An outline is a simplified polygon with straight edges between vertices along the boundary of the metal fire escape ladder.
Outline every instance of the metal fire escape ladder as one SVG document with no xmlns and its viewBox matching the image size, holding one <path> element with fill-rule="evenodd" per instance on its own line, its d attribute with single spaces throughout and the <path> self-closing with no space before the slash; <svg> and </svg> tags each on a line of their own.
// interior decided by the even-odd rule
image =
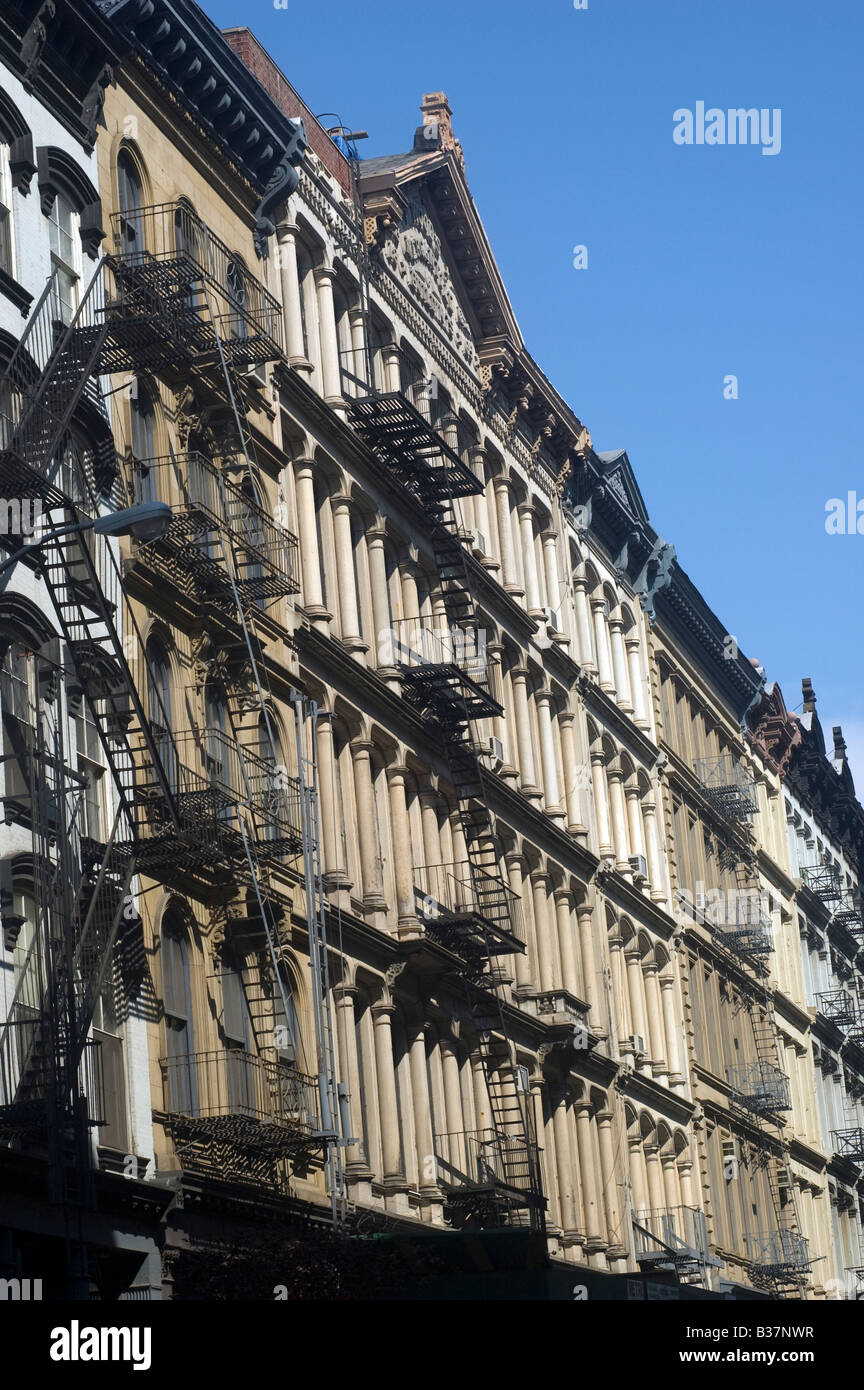
<svg viewBox="0 0 864 1390">
<path fill-rule="evenodd" d="M 772 1230 L 748 1236 L 752 1282 L 775 1297 L 804 1298 L 810 1264 L 806 1241 L 800 1230 L 782 1112 L 790 1108 L 789 1083 L 779 1063 L 774 1005 L 761 945 L 753 946 L 745 932 L 743 948 L 740 933 L 715 933 L 715 940 L 730 957 L 752 1028 L 755 1062 L 728 1069 L 731 1099 L 746 1116 L 768 1184 L 774 1222 Z M 757 809 L 743 785 L 737 766 L 723 772 L 720 758 L 696 766 L 714 813 L 727 831 L 734 862 L 737 890 L 744 902 L 761 901 L 757 853 L 748 819 Z"/>
<path fill-rule="evenodd" d="M 318 838 L 317 783 L 313 761 L 311 778 L 306 775 L 309 765 L 303 750 L 300 697 L 295 695 L 298 765 L 301 794 L 302 844 L 319 1083 L 320 1119 L 318 1139 L 324 1149 L 334 1221 L 342 1221 L 345 1209 L 345 1188 L 342 1158 L 336 1130 L 339 1114 L 328 970 L 326 931 L 320 873 Z M 238 581 L 240 563 L 229 534 L 222 544 L 236 612 L 240 622 L 257 699 L 253 737 L 257 737 L 261 719 L 268 738 L 271 767 L 277 770 L 279 747 L 270 712 L 273 698 L 262 648 L 254 623 L 250 621 Z M 241 820 L 243 841 L 253 889 L 264 928 L 274 977 L 286 1020 L 291 1014 L 280 963 L 281 947 L 264 890 L 273 893 L 254 838 Z M 251 463 L 255 447 L 242 418 L 235 375 L 224 350 L 219 325 L 205 281 L 200 288 L 212 324 L 221 367 L 250 486 L 255 489 L 255 474 Z M 241 705 L 229 697 L 229 710 L 240 755 L 241 771 L 250 805 L 253 799 L 252 781 L 247 760 Z M 229 509 L 224 477 L 220 472 L 220 487 L 226 515 Z"/>
<path fill-rule="evenodd" d="M 500 877 L 500 856 L 475 738 L 474 723 L 501 711 L 488 689 L 485 665 L 478 660 L 479 634 L 469 572 L 456 511 L 454 484 L 464 496 L 479 489 L 459 458 L 401 392 L 377 392 L 367 362 L 367 394 L 345 397 L 350 419 L 375 456 L 423 508 L 430 523 L 434 556 L 451 629 L 444 658 L 401 661 L 403 696 L 443 739 L 466 845 L 473 898 L 485 941 L 480 962 L 468 960 L 463 974 L 479 1036 L 493 1121 L 493 1141 L 502 1188 L 520 1194 L 533 1228 L 544 1229 L 545 1217 L 531 1098 L 523 1084 L 507 1025 L 503 980 L 495 959 L 503 950 L 522 949 L 513 938 L 509 890 Z"/>
</svg>

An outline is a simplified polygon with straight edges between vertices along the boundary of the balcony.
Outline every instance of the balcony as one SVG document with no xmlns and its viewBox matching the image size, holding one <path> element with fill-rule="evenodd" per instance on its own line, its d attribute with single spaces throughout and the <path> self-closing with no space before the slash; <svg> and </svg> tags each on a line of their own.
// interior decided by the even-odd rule
<svg viewBox="0 0 864 1390">
<path fill-rule="evenodd" d="M 228 566 L 229 548 L 235 557 L 234 580 L 240 597 L 259 603 L 298 593 L 298 545 L 296 537 L 275 523 L 259 502 L 226 478 L 204 455 L 194 452 L 174 456 L 134 461 L 134 501 L 157 499 L 170 500 L 174 517 L 166 533 L 155 541 L 140 544 L 143 552 L 160 559 L 164 568 L 180 567 L 191 578 L 197 593 L 203 598 L 234 603 L 234 586 Z"/>
<path fill-rule="evenodd" d="M 152 728 L 168 789 L 158 779 L 149 750 L 142 741 L 134 741 L 132 750 L 135 773 L 135 796 L 138 842 L 136 853 L 141 872 L 153 876 L 174 871 L 223 880 L 230 875 L 232 865 L 245 859 L 236 810 L 237 796 L 221 781 L 208 773 L 205 760 L 196 755 L 193 735 L 175 738 L 154 724 Z M 189 766 L 186 757 L 196 765 Z"/>
<path fill-rule="evenodd" d="M 860 901 L 857 896 L 850 891 L 843 891 L 837 901 L 832 913 L 831 925 L 839 926 L 854 936 L 861 936 L 864 932 L 864 920 L 862 916 Z"/>
<path fill-rule="evenodd" d="M 460 957 L 478 977 L 485 975 L 496 957 L 523 952 L 522 935 L 521 900 L 502 879 L 470 865 L 467 861 L 456 864 L 415 868 L 415 901 L 428 938 Z"/>
<path fill-rule="evenodd" d="M 226 1049 L 160 1059 L 163 1081 L 164 1108 L 172 1131 L 180 1140 L 226 1145 L 259 1158 L 275 1160 L 313 1146 L 319 1130 L 318 1078 L 302 1073 L 279 1061 L 266 1060 L 243 1049 Z"/>
<path fill-rule="evenodd" d="M 206 729 L 200 735 L 190 731 L 174 735 L 169 749 L 166 743 L 164 760 L 171 784 L 183 793 L 178 798 L 184 818 L 194 812 L 214 818 L 224 849 L 245 859 L 240 828 L 240 813 L 245 812 L 262 859 L 279 862 L 298 853 L 302 842 L 299 780 L 288 775 L 285 769 L 238 745 L 234 739 L 218 729 Z M 192 790 L 182 791 L 189 784 Z"/>
<path fill-rule="evenodd" d="M 789 1079 L 778 1067 L 770 1063 L 758 1063 L 727 1067 L 727 1077 L 732 1097 L 738 1104 L 761 1117 L 775 1117 L 779 1112 L 791 1110 Z"/>
<path fill-rule="evenodd" d="M 754 786 L 743 767 L 729 754 L 713 758 L 698 760 L 694 763 L 694 771 L 701 784 L 703 793 L 717 815 L 728 822 L 743 823 L 758 812 L 758 806 Z"/>
<path fill-rule="evenodd" d="M 847 1159 L 855 1163 L 864 1163 L 864 1129 L 858 1126 L 831 1131 L 832 1141 L 834 1145 L 834 1152 L 836 1156 Z"/>
<path fill-rule="evenodd" d="M 522 1138 L 506 1136 L 490 1130 L 450 1133 L 436 1136 L 434 1141 L 436 1182 L 446 1195 L 449 1220 L 456 1226 L 478 1225 L 484 1228 L 528 1224 L 522 1212 L 545 1205 L 538 1186 L 538 1151 L 536 1145 Z"/>
<path fill-rule="evenodd" d="M 381 390 L 368 380 L 369 370 L 364 350 L 347 349 L 340 354 L 341 380 L 349 417 L 357 432 L 394 481 L 407 490 L 422 505 L 436 511 L 452 499 L 482 493 L 483 485 L 442 436 L 443 421 L 437 418 L 437 383 L 434 376 L 423 382 L 416 365 L 394 346 L 386 351 L 400 377 L 400 388 Z M 379 378 L 387 370 L 380 364 Z"/>
<path fill-rule="evenodd" d="M 838 867 L 832 864 L 821 864 L 823 865 L 805 867 L 802 872 L 803 879 L 807 887 L 824 902 L 834 902 L 840 899 L 842 891 L 842 876 Z"/>
<path fill-rule="evenodd" d="M 751 1277 L 757 1285 L 780 1285 L 796 1283 L 809 1271 L 812 1262 L 809 1255 L 808 1241 L 797 1231 L 783 1227 L 772 1231 L 746 1236 L 748 1257 L 751 1262 Z"/>
<path fill-rule="evenodd" d="M 641 1211 L 634 1214 L 633 1223 L 636 1262 L 642 1270 L 671 1270 L 681 1274 L 709 1266 L 720 1266 L 722 1262 L 711 1255 L 704 1212 L 698 1209 L 683 1206 L 666 1209 Z"/>
<path fill-rule="evenodd" d="M 845 990 L 837 990 L 816 993 L 814 997 L 816 1009 L 825 1019 L 839 1028 L 847 1028 L 853 1026 L 857 1021 L 858 1016 L 856 1000 Z"/>
<path fill-rule="evenodd" d="M 491 696 L 483 630 L 475 628 L 435 626 L 420 619 L 395 620 L 391 627 L 379 636 L 378 664 L 383 667 L 397 667 L 401 673 L 405 697 L 427 717 L 450 724 L 454 719 L 473 720 L 502 715 L 502 706 Z"/>
<path fill-rule="evenodd" d="M 718 940 L 731 952 L 743 959 L 749 960 L 770 955 L 774 950 L 770 918 L 763 908 L 762 895 L 757 889 L 742 889 L 723 893 L 718 903 L 712 903 L 706 912 L 706 918 L 712 926 Z"/>
<path fill-rule="evenodd" d="M 107 338 L 100 364 L 102 372 L 154 371 L 172 379 L 189 370 L 221 370 L 219 344 L 227 362 L 237 367 L 277 360 L 282 356 L 281 306 L 233 252 L 183 203 L 168 203 L 114 214 L 111 219 L 114 243 L 111 262 L 116 295 L 106 305 Z"/>
</svg>

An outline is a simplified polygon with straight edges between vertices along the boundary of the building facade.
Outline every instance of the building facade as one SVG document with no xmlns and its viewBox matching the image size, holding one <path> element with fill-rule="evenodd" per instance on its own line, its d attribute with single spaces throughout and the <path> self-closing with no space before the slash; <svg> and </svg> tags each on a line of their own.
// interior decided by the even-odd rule
<svg viewBox="0 0 864 1390">
<path fill-rule="evenodd" d="M 25 294 L 50 267 L 49 351 L 25 358 L 37 390 L 23 393 L 13 372 L 4 463 L 44 499 L 56 564 L 42 610 L 57 610 L 58 698 L 78 701 L 85 810 L 107 789 L 78 852 L 90 854 L 92 895 L 67 906 L 79 1008 L 64 1026 L 47 978 L 32 997 L 32 1046 L 14 1051 L 16 956 L 38 938 L 51 838 L 6 779 L 3 851 L 8 977 L 2 1131 L 24 1181 L 39 1157 L 64 1178 L 65 1210 L 92 1211 L 82 1173 L 128 1185 L 132 1252 L 110 1270 L 89 1227 L 77 1243 L 77 1280 L 125 1297 L 203 1297 L 226 1252 L 271 1250 L 275 1284 L 290 1244 L 375 1232 L 401 1238 L 503 1231 L 542 1247 L 552 1269 L 590 1275 L 592 1296 L 624 1297 L 625 1274 L 708 1295 L 831 1296 L 854 1249 L 858 1174 L 853 1138 L 833 1140 L 836 1104 L 808 1115 L 810 1067 L 843 1078 L 842 1134 L 862 1123 L 848 1040 L 816 998 L 855 990 L 855 931 L 816 992 L 796 935 L 839 938 L 840 926 L 800 868 L 836 860 L 850 901 L 857 901 L 859 843 L 824 839 L 814 859 L 794 860 L 786 816 L 816 824 L 811 770 L 797 782 L 765 738 L 764 677 L 738 650 L 651 525 L 626 451 L 602 452 L 527 351 L 475 207 L 445 94 L 427 94 L 409 151 L 362 160 L 345 129 L 321 125 L 247 29 L 220 32 L 188 1 L 84 0 L 72 9 L 104 59 L 81 107 L 91 125 L 56 142 L 76 149 L 77 178 L 37 157 L 33 171 L 78 198 L 67 224 L 93 269 L 73 282 L 48 215 L 45 261 L 9 289 L 22 331 Z M 8 244 L 30 246 L 21 143 L 35 98 L 22 80 L 20 108 L 0 108 Z M 162 502 L 171 516 L 70 551 L 53 539 L 61 515 L 83 525 Z M 25 1101 L 34 1113 L 77 1115 L 77 1153 L 44 1153 L 44 1133 L 14 1128 Z M 4 725 L 39 704 L 47 677 L 20 674 L 11 657 L 3 688 Z M 83 441 L 66 478 L 40 450 L 46 410 Z M 39 1278 L 30 1214 L 3 1230 L 8 1269 Z M 37 880 L 31 928 L 15 868 L 26 857 Z M 97 1057 L 98 1085 L 78 1078 L 78 1054 Z M 815 1261 L 830 1249 L 835 1287 Z"/>
</svg>

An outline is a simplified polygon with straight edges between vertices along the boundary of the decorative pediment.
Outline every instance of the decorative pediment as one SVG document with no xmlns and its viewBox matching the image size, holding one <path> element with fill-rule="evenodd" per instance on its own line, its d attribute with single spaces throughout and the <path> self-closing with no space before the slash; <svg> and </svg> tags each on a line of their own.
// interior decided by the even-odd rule
<svg viewBox="0 0 864 1390">
<path fill-rule="evenodd" d="M 602 467 L 602 483 L 617 499 L 637 523 L 644 524 L 648 522 L 648 513 L 625 449 L 608 452 L 602 452 L 595 454 Z"/>
<path fill-rule="evenodd" d="M 460 303 L 438 233 L 421 195 L 417 193 L 409 198 L 401 222 L 390 229 L 383 241 L 381 251 L 383 261 L 448 339 L 459 354 L 476 369 L 478 360 L 468 320 Z"/>
</svg>

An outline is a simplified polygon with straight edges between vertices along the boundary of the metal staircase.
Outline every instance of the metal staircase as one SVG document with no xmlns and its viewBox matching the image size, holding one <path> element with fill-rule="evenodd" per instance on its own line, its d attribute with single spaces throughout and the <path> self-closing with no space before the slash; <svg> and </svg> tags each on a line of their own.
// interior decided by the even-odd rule
<svg viewBox="0 0 864 1390">
<path fill-rule="evenodd" d="M 381 466 L 421 507 L 427 520 L 448 627 L 445 631 L 413 619 L 395 623 L 395 663 L 401 672 L 403 696 L 443 744 L 458 805 L 470 873 L 474 913 L 428 924 L 427 934 L 445 941 L 462 961 L 461 974 L 467 990 L 484 1063 L 492 1120 L 490 1133 L 473 1144 L 475 1163 L 466 1161 L 470 1136 L 464 1136 L 465 1172 L 448 1158 L 438 1161 L 453 1220 L 459 1224 L 528 1224 L 542 1231 L 545 1211 L 531 1098 L 508 1033 L 506 992 L 500 957 L 525 949 L 514 933 L 512 892 L 501 876 L 499 851 L 478 750 L 478 723 L 503 712 L 491 692 L 456 501 L 480 491 L 482 486 L 435 426 L 402 391 L 381 392 L 352 374 L 346 406 L 351 423 Z"/>
<path fill-rule="evenodd" d="M 772 948 L 769 923 L 755 904 L 761 903 L 757 852 L 749 822 L 759 809 L 753 789 L 748 783 L 744 769 L 729 754 L 695 764 L 704 795 L 721 830 L 727 867 L 734 866 L 737 885 L 735 913 L 717 925 L 713 939 L 726 955 L 752 1029 L 753 1059 L 728 1069 L 729 1100 L 745 1121 L 759 1164 L 765 1172 L 770 1195 L 773 1223 L 769 1230 L 747 1237 L 750 1277 L 754 1286 L 776 1298 L 804 1298 L 811 1262 L 798 1221 L 783 1114 L 791 1109 L 790 1083 L 779 1063 L 774 1005 L 766 959 Z M 738 905 L 747 903 L 741 920 Z"/>
</svg>

